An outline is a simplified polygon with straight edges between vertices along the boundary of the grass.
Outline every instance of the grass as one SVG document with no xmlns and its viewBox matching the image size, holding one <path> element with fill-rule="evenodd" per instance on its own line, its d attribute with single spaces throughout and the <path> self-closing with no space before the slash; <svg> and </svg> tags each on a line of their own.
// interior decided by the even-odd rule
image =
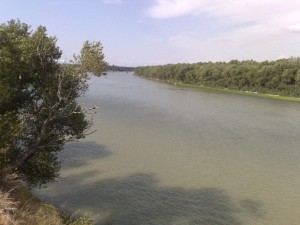
<svg viewBox="0 0 300 225">
<path fill-rule="evenodd" d="M 224 88 L 213 87 L 209 87 L 201 85 L 194 84 L 180 83 L 172 81 L 165 81 L 169 84 L 174 85 L 185 88 L 189 88 L 198 89 L 204 91 L 218 92 L 234 94 L 242 95 L 253 96 L 257 97 L 266 98 L 284 101 L 295 102 L 300 102 L 300 98 L 287 96 L 281 96 L 277 95 L 260 93 L 256 92 L 246 91 L 235 90 Z"/>
<path fill-rule="evenodd" d="M 0 192 L 0 224 L 7 225 L 11 223 L 13 219 L 11 217 L 11 211 L 17 209 L 15 208 L 16 204 L 9 196 L 9 193 L 5 193 L 1 191 Z"/>
<path fill-rule="evenodd" d="M 40 225 L 93 225 L 95 224 L 94 220 L 88 217 L 84 216 L 80 216 L 75 214 L 70 216 L 62 212 L 52 205 L 43 202 L 31 194 L 29 190 L 19 182 L 0 182 L 0 225 L 31 225 L 35 224 Z"/>
</svg>

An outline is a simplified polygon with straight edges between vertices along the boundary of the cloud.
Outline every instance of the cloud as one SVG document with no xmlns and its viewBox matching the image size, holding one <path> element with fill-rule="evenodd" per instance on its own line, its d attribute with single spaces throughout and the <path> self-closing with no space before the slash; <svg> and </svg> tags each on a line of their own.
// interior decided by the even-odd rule
<svg viewBox="0 0 300 225">
<path fill-rule="evenodd" d="M 300 21 L 300 0 L 288 0 L 284 1 L 280 0 L 226 0 L 228 1 L 220 0 L 154 0 L 155 3 L 148 9 L 148 15 L 153 18 L 158 19 L 168 19 L 185 16 L 192 16 L 202 18 L 212 18 L 217 23 L 225 25 L 230 25 L 246 23 L 253 24 L 253 23 L 269 25 L 269 24 L 277 26 L 280 29 L 287 29 L 294 32 L 298 32 Z"/>
<path fill-rule="evenodd" d="M 192 13 L 198 11 L 201 6 L 203 6 L 202 2 L 197 0 L 185 0 L 187 1 L 179 0 L 156 0 L 156 5 L 149 9 L 149 13 L 151 17 L 161 19 L 170 18 L 184 15 Z"/>
<path fill-rule="evenodd" d="M 294 24 L 289 26 L 288 29 L 290 31 L 296 33 L 300 33 L 300 23 L 298 24 Z"/>
<path fill-rule="evenodd" d="M 279 58 L 290 56 L 298 56 L 299 54 L 300 45 L 298 39 L 298 35 L 292 35 L 288 32 L 282 31 L 275 26 L 271 26 L 266 30 L 264 24 L 253 24 L 253 25 L 241 28 L 228 33 L 204 40 L 200 40 L 195 34 L 184 33 L 177 35 L 171 36 L 168 40 L 167 44 L 171 47 L 172 55 L 171 53 L 173 63 L 182 62 L 214 61 L 229 61 L 232 59 L 236 59 L 243 60 L 252 59 L 260 61 L 267 60 L 275 60 Z"/>
<path fill-rule="evenodd" d="M 205 21 L 208 23 L 200 26 L 196 22 L 192 29 L 178 32 L 178 34 L 173 34 L 168 40 L 168 44 L 177 50 L 178 55 L 190 55 L 195 60 L 229 60 L 233 58 L 242 59 L 255 59 L 260 60 L 276 58 L 282 55 L 295 55 L 299 54 L 300 45 L 298 40 L 300 32 L 300 0 L 288 0 L 284 1 L 280 0 L 219 0 L 154 0 L 154 4 L 148 9 L 148 15 L 152 18 L 158 20 L 178 18 L 186 16 L 194 17 L 193 21 Z M 203 39 L 203 31 L 214 29 L 214 35 Z"/>
<path fill-rule="evenodd" d="M 254 20 L 258 21 L 270 17 L 274 17 L 278 16 L 281 17 L 282 15 L 294 12 L 299 13 L 300 7 L 300 0 L 288 0 L 284 1 L 280 0 L 242 0 L 238 1 L 234 0 L 226 0 L 228 1 L 220 0 L 154 0 L 155 4 L 151 6 L 148 10 L 148 14 L 152 17 L 158 19 L 164 19 L 171 18 L 188 15 L 198 15 L 202 13 L 206 13 L 210 16 L 217 17 L 226 17 L 227 19 L 248 21 L 249 20 L 253 21 Z"/>
</svg>

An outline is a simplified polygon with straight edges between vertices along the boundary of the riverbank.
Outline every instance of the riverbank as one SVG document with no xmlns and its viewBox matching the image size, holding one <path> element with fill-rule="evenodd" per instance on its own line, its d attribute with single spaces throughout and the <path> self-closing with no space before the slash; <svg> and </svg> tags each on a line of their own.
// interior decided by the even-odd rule
<svg viewBox="0 0 300 225">
<path fill-rule="evenodd" d="M 212 87 L 196 84 L 192 84 L 177 82 L 170 80 L 166 80 L 154 79 L 146 77 L 142 77 L 142 78 L 161 82 L 165 83 L 179 87 L 186 88 L 197 89 L 202 91 L 213 92 L 227 93 L 231 94 L 244 95 L 258 97 L 262 98 L 266 98 L 283 101 L 296 102 L 300 102 L 300 98 L 287 96 L 283 96 L 270 94 L 255 92 L 247 91 L 235 90 L 226 88 Z"/>
<path fill-rule="evenodd" d="M 69 215 L 59 210 L 59 209 L 52 205 L 42 201 L 33 195 L 28 188 L 23 185 L 19 182 L 13 181 L 15 182 L 0 182 L 0 225 L 29 225 L 33 224 L 54 225 L 93 225 L 95 224 L 93 220 L 85 216 Z"/>
<path fill-rule="evenodd" d="M 274 99 L 277 100 L 295 102 L 300 102 L 300 98 L 292 97 L 288 96 L 284 96 L 269 94 L 255 92 L 247 91 L 236 90 L 224 88 L 210 87 L 205 86 L 201 85 L 191 84 L 181 83 L 169 81 L 166 81 L 166 83 L 177 86 L 187 88 L 200 89 L 198 90 L 210 91 L 227 93 L 243 95 L 259 97 L 264 98 Z"/>
</svg>

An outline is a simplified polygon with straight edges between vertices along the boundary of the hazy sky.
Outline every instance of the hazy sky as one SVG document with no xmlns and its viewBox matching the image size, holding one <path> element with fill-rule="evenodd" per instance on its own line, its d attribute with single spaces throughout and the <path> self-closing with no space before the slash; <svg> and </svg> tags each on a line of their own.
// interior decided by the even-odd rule
<svg viewBox="0 0 300 225">
<path fill-rule="evenodd" d="M 11 19 L 19 19 L 23 22 L 32 25 L 33 30 L 39 25 L 46 26 L 50 35 L 55 35 L 58 39 L 58 44 L 63 51 L 63 59 L 67 60 L 71 59 L 73 53 L 78 53 L 85 40 L 99 40 L 103 43 L 106 61 L 111 64 L 131 66 L 160 64 L 184 62 L 190 63 L 201 61 L 228 61 L 232 59 L 239 59 L 272 60 L 284 57 L 300 56 L 300 0 L 0 0 L 0 22 L 4 23 Z"/>
</svg>

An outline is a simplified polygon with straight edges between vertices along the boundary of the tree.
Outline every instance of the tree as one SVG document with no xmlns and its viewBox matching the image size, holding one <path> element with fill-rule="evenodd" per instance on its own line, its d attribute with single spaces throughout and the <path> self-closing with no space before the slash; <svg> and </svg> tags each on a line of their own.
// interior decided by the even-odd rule
<svg viewBox="0 0 300 225">
<path fill-rule="evenodd" d="M 87 91 L 90 72 L 100 77 L 105 67 L 104 56 L 102 52 L 102 46 L 100 42 L 85 42 L 79 55 L 74 57 L 73 66 L 67 64 L 62 65 L 57 62 L 61 56 L 61 51 L 56 45 L 57 38 L 49 36 L 45 27 L 40 26 L 32 33 L 29 26 L 19 21 L 12 20 L 5 24 L 0 25 L 0 139 L 0 173 L 2 178 L 10 174 L 15 174 L 32 185 L 40 185 L 54 180 L 59 174 L 60 164 L 57 154 L 67 142 L 84 137 L 90 131 L 91 123 L 86 116 L 87 110 L 77 103 L 76 99 L 81 96 Z"/>
</svg>

